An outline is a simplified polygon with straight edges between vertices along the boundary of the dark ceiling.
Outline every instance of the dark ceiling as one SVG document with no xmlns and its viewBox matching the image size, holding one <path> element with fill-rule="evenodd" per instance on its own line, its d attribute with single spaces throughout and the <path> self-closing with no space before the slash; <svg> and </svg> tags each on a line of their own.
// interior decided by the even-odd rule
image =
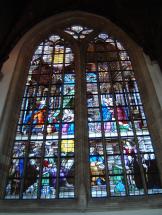
<svg viewBox="0 0 162 215">
<path fill-rule="evenodd" d="M 22 1 L 14 0 L 0 0 L 0 30 L 0 60 L 1 64 L 7 58 L 9 53 L 16 43 L 22 36 L 23 34 L 40 21 L 47 17 L 61 12 L 68 11 L 77 10 L 89 12 L 97 14 L 106 17 L 120 27 L 143 48 L 145 52 L 150 56 L 152 60 L 157 60 L 162 67 L 162 44 L 161 40 L 162 36 L 162 4 L 161 0 L 140 0 L 86 0 L 43 0 L 45 1 L 37 0 L 20 0 Z"/>
</svg>

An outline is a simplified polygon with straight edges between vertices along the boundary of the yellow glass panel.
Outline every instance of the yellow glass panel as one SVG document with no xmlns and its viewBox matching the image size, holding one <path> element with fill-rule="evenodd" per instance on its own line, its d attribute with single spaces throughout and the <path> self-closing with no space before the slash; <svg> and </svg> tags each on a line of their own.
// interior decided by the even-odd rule
<svg viewBox="0 0 162 215">
<path fill-rule="evenodd" d="M 64 50 L 62 49 L 58 49 L 60 50 L 56 50 L 54 56 L 54 64 L 63 64 L 63 62 Z"/>
<path fill-rule="evenodd" d="M 63 153 L 74 152 L 74 140 L 62 140 L 61 143 L 61 152 Z"/>
</svg>

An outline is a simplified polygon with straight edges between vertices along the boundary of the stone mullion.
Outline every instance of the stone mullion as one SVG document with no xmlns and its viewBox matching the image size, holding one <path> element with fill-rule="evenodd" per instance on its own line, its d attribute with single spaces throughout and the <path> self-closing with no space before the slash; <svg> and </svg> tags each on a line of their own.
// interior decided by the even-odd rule
<svg viewBox="0 0 162 215">
<path fill-rule="evenodd" d="M 88 148 L 87 137 L 88 139 L 87 133 L 88 135 L 87 129 L 88 131 L 87 123 L 86 118 L 87 120 L 87 110 L 86 95 L 85 74 L 85 52 L 83 44 L 79 43 L 79 40 L 78 42 L 78 48 L 79 48 L 76 53 L 76 57 L 75 61 L 78 63 L 75 65 L 76 75 L 76 92 L 75 109 L 76 119 L 75 117 L 76 125 L 76 139 L 75 143 L 76 149 L 76 154 L 77 160 L 75 161 L 76 163 L 76 167 L 77 175 L 76 173 L 77 184 L 76 188 L 77 186 L 78 192 L 77 190 L 79 204 L 78 207 L 83 208 L 85 208 L 87 201 L 87 160 Z"/>
</svg>

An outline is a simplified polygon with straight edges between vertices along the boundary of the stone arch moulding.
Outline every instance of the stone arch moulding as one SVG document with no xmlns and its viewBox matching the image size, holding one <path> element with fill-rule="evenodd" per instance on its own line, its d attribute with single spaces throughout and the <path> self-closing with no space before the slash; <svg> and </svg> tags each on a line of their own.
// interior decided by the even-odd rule
<svg viewBox="0 0 162 215">
<path fill-rule="evenodd" d="M 72 24 L 83 24 L 87 26 L 112 35 L 118 39 L 124 46 L 128 50 L 139 86 L 143 102 L 148 119 L 149 128 L 151 132 L 154 145 L 155 152 L 157 156 L 158 166 L 162 166 L 162 160 L 160 160 L 162 149 L 162 136 L 161 132 L 162 128 L 160 124 L 161 116 L 160 108 L 153 84 L 143 57 L 142 49 L 118 27 L 110 21 L 103 17 L 96 15 L 79 11 L 70 12 L 62 13 L 48 18 L 39 23 L 26 33 L 17 44 L 11 52 L 8 60 L 4 64 L 2 71 L 5 77 L 5 70 L 8 76 L 6 80 L 6 97 L 2 104 L 0 144 L 0 162 L 1 168 L 0 181 L 1 187 L 4 187 L 6 175 L 5 173 L 8 168 L 10 153 L 11 153 L 10 146 L 14 134 L 11 130 L 15 127 L 15 123 L 18 116 L 17 109 L 19 109 L 21 95 L 22 97 L 23 88 L 29 67 L 30 61 L 35 48 L 42 40 L 52 33 L 59 32 L 59 27 L 69 26 Z M 142 203 L 139 203 L 139 200 L 146 203 L 144 207 L 150 207 L 150 199 L 152 199 L 151 204 L 155 207 L 161 206 L 161 197 L 156 196 L 150 197 L 134 197 L 125 201 L 120 199 L 116 200 L 116 206 L 112 206 L 113 204 L 112 199 L 109 203 L 105 201 L 104 203 L 100 201 L 99 202 L 90 200 L 87 207 L 87 200 L 85 200 L 84 195 L 80 195 L 80 198 L 75 201 L 67 201 L 71 202 L 70 208 L 65 207 L 66 210 L 86 210 L 96 210 L 95 204 L 99 205 L 103 211 L 106 208 L 121 209 L 119 207 L 128 208 L 128 201 L 131 201 L 132 207 L 136 208 L 140 205 L 143 207 Z M 47 207 L 44 203 L 40 208 L 42 201 L 35 203 L 31 201 L 23 203 L 20 201 L 13 200 L 13 203 L 17 203 L 20 211 L 29 206 L 29 211 L 39 210 L 44 210 L 53 211 L 54 208 L 60 209 L 65 205 L 63 201 L 59 201 L 54 205 L 50 202 L 47 203 Z M 13 211 L 18 209 L 12 203 L 1 199 L 1 204 L 0 211 L 7 210 L 7 209 Z M 162 169 L 159 168 L 161 177 L 162 179 Z M 1 189 L 1 195 L 3 192 Z M 4 77 L 2 79 L 3 82 Z M 75 50 L 75 43 L 74 48 Z M 150 84 L 143 84 L 148 83 Z"/>
</svg>

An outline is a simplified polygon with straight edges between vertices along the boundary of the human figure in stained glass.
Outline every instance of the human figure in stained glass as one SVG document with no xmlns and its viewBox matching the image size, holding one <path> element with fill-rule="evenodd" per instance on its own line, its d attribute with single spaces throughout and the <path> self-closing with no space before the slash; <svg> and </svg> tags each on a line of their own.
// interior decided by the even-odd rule
<svg viewBox="0 0 162 215">
<path fill-rule="evenodd" d="M 70 109 L 64 109 L 64 114 L 62 120 L 63 122 L 67 122 L 63 124 L 62 129 L 62 133 L 65 134 L 74 134 L 74 123 L 68 123 L 70 122 L 74 122 L 74 114 L 72 110 Z"/>
<path fill-rule="evenodd" d="M 118 102 L 116 102 L 117 106 L 116 105 L 117 117 L 119 123 L 119 127 L 120 129 L 125 131 L 130 130 L 130 127 L 127 121 L 128 119 L 128 117 L 125 111 L 123 106 Z"/>
<path fill-rule="evenodd" d="M 102 101 L 102 111 L 103 121 L 107 121 L 105 123 L 104 129 L 105 127 L 105 132 L 114 132 L 115 130 L 115 126 L 113 122 L 112 122 L 114 119 L 114 114 L 113 107 L 112 109 L 113 103 L 112 98 L 103 98 Z"/>
</svg>

